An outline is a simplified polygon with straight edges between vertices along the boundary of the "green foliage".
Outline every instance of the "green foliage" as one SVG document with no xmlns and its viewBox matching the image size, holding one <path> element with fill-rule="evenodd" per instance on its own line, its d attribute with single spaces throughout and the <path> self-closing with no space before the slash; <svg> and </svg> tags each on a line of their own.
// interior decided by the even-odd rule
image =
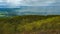
<svg viewBox="0 0 60 34">
<path fill-rule="evenodd" d="M 60 16 L 54 15 L 42 16 L 44 15 L 39 16 L 41 15 L 28 15 L 26 16 L 14 16 L 10 17 L 0 18 L 0 34 L 12 34 L 25 31 L 37 31 L 41 30 L 39 31 L 43 30 L 47 30 L 54 29 L 52 30 L 59 29 L 60 31 L 60 26 L 59 28 L 60 24 Z"/>
</svg>

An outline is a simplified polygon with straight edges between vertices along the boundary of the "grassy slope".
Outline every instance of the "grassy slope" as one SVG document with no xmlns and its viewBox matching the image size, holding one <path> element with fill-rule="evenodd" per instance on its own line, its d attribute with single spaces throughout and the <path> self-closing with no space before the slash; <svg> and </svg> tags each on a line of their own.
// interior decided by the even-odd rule
<svg viewBox="0 0 60 34">
<path fill-rule="evenodd" d="M 56 16 L 51 15 L 47 16 L 41 16 L 33 15 L 29 15 L 27 16 L 16 16 L 5 18 L 0 18 L 0 34 L 21 34 L 19 33 L 23 34 L 23 33 L 27 34 L 31 33 L 32 34 L 37 33 L 35 34 L 46 33 L 47 34 L 48 31 L 48 34 L 50 33 L 53 34 L 52 31 L 57 34 L 57 31 L 59 34 L 60 30 L 60 16 L 54 15 Z"/>
</svg>

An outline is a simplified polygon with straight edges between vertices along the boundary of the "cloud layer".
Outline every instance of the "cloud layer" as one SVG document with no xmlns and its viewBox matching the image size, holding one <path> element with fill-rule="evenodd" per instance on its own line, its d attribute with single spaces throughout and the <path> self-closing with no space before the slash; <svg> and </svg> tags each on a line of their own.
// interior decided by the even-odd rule
<svg viewBox="0 0 60 34">
<path fill-rule="evenodd" d="M 56 0 L 0 0 L 0 8 L 19 8 L 21 6 L 49 6 L 54 3 L 55 3 Z"/>
</svg>

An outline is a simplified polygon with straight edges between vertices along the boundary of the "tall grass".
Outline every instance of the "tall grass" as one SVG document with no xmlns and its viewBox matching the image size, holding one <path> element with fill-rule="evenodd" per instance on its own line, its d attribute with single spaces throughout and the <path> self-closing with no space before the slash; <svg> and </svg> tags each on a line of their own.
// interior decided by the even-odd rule
<svg viewBox="0 0 60 34">
<path fill-rule="evenodd" d="M 51 15 L 47 16 L 41 16 L 33 15 L 29 15 L 27 16 L 16 16 L 4 18 L 0 18 L 0 34 L 23 34 L 24 33 L 29 34 L 27 33 L 31 34 L 29 33 L 33 34 L 36 33 L 36 34 L 40 32 L 44 32 L 47 31 L 48 33 L 48 29 L 50 31 L 51 30 L 56 31 L 54 30 L 58 30 L 59 33 L 60 31 L 60 16 L 54 15 L 56 16 Z"/>
</svg>

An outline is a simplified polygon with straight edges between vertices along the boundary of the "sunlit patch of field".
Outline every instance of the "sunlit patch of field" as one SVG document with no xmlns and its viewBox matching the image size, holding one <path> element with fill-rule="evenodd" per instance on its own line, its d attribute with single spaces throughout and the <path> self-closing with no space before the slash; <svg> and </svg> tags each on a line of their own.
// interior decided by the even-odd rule
<svg viewBox="0 0 60 34">
<path fill-rule="evenodd" d="M 5 18 L 7 17 L 3 18 L 0 18 L 0 34 L 60 34 L 60 16 L 58 15 L 50 15 L 46 16 L 38 15 L 29 15 L 25 16 L 15 16 L 9 17 Z"/>
</svg>

